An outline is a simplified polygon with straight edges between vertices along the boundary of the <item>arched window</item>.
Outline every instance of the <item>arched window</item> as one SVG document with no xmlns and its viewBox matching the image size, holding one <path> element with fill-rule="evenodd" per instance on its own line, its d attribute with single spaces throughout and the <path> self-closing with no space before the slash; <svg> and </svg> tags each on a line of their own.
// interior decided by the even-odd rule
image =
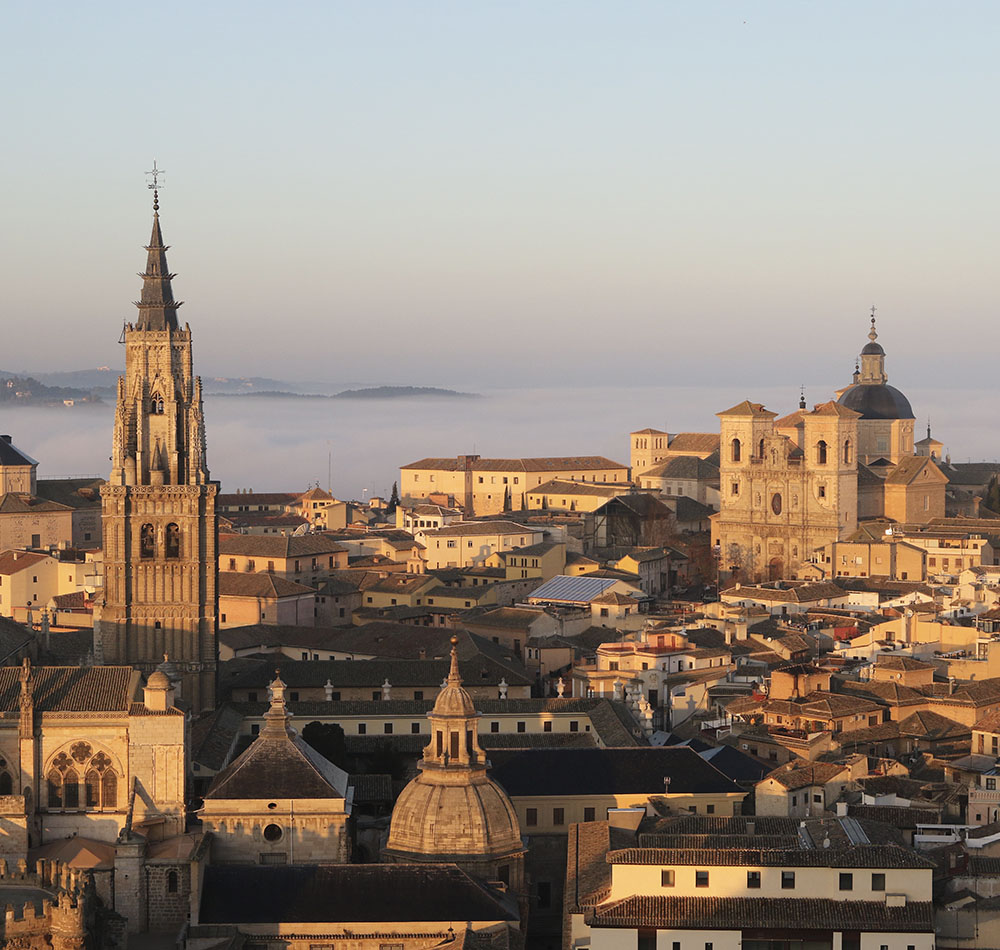
<svg viewBox="0 0 1000 950">
<path fill-rule="evenodd" d="M 169 523 L 166 528 L 165 545 L 165 556 L 168 558 L 180 558 L 180 532 L 177 523 Z"/>
<path fill-rule="evenodd" d="M 12 776 L 7 771 L 3 771 L 0 775 L 0 795 L 13 795 L 13 783 Z"/>
<path fill-rule="evenodd" d="M 176 870 L 170 870 L 167 874 L 167 889 L 168 893 L 177 893 L 178 889 L 178 874 Z"/>
<path fill-rule="evenodd" d="M 113 809 L 117 808 L 117 777 L 114 771 L 108 770 L 104 772 L 101 780 L 102 792 L 102 806 L 106 809 Z"/>
<path fill-rule="evenodd" d="M 731 459 L 733 462 L 737 462 L 741 461 L 741 444 L 739 439 L 733 438 L 731 445 Z"/>
<path fill-rule="evenodd" d="M 96 808 L 100 807 L 100 798 L 101 776 L 96 770 L 90 769 L 85 776 L 85 806 L 88 808 Z"/>
<path fill-rule="evenodd" d="M 824 440 L 820 440 L 817 444 L 817 463 L 822 465 L 827 463 L 827 444 Z"/>
<path fill-rule="evenodd" d="M 58 770 L 52 769 L 47 776 L 48 804 L 49 808 L 62 808 L 62 776 Z"/>
<path fill-rule="evenodd" d="M 844 464 L 851 464 L 851 448 L 850 439 L 844 441 L 843 448 L 843 460 Z"/>
<path fill-rule="evenodd" d="M 151 558 L 155 556 L 155 535 L 154 528 L 152 524 L 147 523 L 142 525 L 140 533 L 140 558 Z"/>
<path fill-rule="evenodd" d="M 765 443 L 763 438 L 760 438 L 758 446 L 758 456 L 760 459 L 764 459 L 765 447 Z"/>
<path fill-rule="evenodd" d="M 64 807 L 68 809 L 74 809 L 79 808 L 79 791 L 78 776 L 75 770 L 71 768 L 64 773 L 63 780 L 63 799 Z"/>
</svg>

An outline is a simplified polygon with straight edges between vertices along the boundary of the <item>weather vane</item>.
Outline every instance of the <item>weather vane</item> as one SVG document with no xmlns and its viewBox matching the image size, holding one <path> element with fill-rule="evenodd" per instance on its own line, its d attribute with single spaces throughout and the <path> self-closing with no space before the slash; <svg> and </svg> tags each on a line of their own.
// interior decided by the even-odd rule
<svg viewBox="0 0 1000 950">
<path fill-rule="evenodd" d="M 154 211 L 158 211 L 158 189 L 162 184 L 161 179 L 165 176 L 165 172 L 157 167 L 156 161 L 154 160 L 152 170 L 145 173 L 147 177 L 152 179 L 147 184 L 147 188 L 154 191 L 154 200 L 153 207 Z"/>
</svg>

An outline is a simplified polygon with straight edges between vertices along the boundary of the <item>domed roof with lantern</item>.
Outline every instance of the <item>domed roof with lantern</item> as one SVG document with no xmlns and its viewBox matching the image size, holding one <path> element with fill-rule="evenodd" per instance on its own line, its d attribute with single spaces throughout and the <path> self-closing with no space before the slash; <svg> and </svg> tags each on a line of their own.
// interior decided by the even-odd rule
<svg viewBox="0 0 1000 950">
<path fill-rule="evenodd" d="M 877 341 L 877 333 L 873 306 L 869 335 L 869 343 L 865 345 L 860 354 L 860 365 L 856 366 L 853 383 L 839 393 L 838 404 L 860 413 L 862 419 L 879 420 L 913 419 L 914 415 L 907 397 L 898 389 L 888 384 L 884 366 L 885 356 L 884 348 Z"/>
<path fill-rule="evenodd" d="M 487 776 L 488 762 L 478 740 L 478 713 L 459 673 L 456 648 L 457 638 L 452 637 L 450 673 L 429 714 L 431 738 L 418 765 L 419 773 L 402 791 L 393 809 L 385 857 L 394 861 L 453 861 L 461 865 L 477 861 L 520 860 L 524 851 L 519 824 L 514 808 L 504 791 Z"/>
</svg>

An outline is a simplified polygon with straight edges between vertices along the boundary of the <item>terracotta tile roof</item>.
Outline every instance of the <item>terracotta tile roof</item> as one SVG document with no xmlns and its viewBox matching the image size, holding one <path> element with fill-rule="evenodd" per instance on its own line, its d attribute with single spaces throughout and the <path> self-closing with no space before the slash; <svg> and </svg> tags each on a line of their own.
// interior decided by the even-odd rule
<svg viewBox="0 0 1000 950">
<path fill-rule="evenodd" d="M 790 791 L 813 786 L 824 785 L 828 782 L 840 777 L 846 778 L 849 772 L 846 766 L 829 763 L 817 762 L 799 765 L 797 761 L 782 766 L 768 774 L 764 780 L 773 779 Z"/>
<path fill-rule="evenodd" d="M 752 848 L 715 850 L 711 849 L 683 849 L 633 848 L 610 852 L 607 857 L 607 863 L 629 865 L 698 866 L 819 867 L 850 868 L 923 869 L 932 868 L 934 864 L 911 849 L 897 845 L 872 845 L 868 844 L 839 848 L 807 848 L 799 847 L 788 849 Z"/>
<path fill-rule="evenodd" d="M 718 482 L 720 475 L 719 466 L 695 456 L 680 456 L 664 461 L 641 473 L 640 478 L 669 478 L 687 480 L 703 480 Z"/>
<path fill-rule="evenodd" d="M 314 595 L 316 591 L 312 588 L 273 574 L 263 572 L 251 573 L 220 571 L 218 575 L 218 592 L 220 597 L 252 597 L 268 599 L 275 599 L 310 594 Z"/>
<path fill-rule="evenodd" d="M 591 921 L 592 927 L 659 927 L 673 929 L 717 930 L 753 928 L 772 931 L 776 940 L 788 927 L 801 928 L 805 923 L 818 930 L 856 930 L 872 932 L 934 932 L 933 905 L 929 902 L 907 902 L 905 906 L 896 907 L 873 901 L 842 901 L 830 899 L 685 897 L 635 896 L 600 907 L 594 912 Z"/>
<path fill-rule="evenodd" d="M 612 483 L 580 482 L 561 479 L 553 479 L 528 490 L 527 495 L 538 494 L 588 495 L 604 497 L 613 497 L 631 490 L 631 482 Z"/>
<path fill-rule="evenodd" d="M 612 469 L 624 470 L 628 467 L 601 456 L 580 456 L 578 457 L 551 457 L 504 459 L 493 459 L 479 458 L 472 461 L 472 471 L 496 471 L 551 472 Z M 439 458 L 429 457 L 400 467 L 406 470 L 465 471 L 464 461 L 457 458 Z"/>
<path fill-rule="evenodd" d="M 14 493 L 7 493 L 0 496 L 0 513 L 7 514 L 27 514 L 43 512 L 51 512 L 70 511 L 71 507 L 56 502 Z"/>
<path fill-rule="evenodd" d="M 220 493 L 217 497 L 217 506 L 220 511 L 230 508 L 248 507 L 252 510 L 259 506 L 272 507 L 289 505 L 298 497 L 298 493 L 290 492 L 258 493 L 251 492 L 241 493 Z"/>
<path fill-rule="evenodd" d="M 31 667 L 35 712 L 71 711 L 76 712 L 107 711 L 128 712 L 134 695 L 133 683 L 139 676 L 130 666 L 93 666 L 89 667 Z M 0 672 L 0 711 L 13 712 L 19 709 L 21 667 L 1 667 Z"/>
<path fill-rule="evenodd" d="M 0 575 L 11 575 L 35 566 L 47 560 L 49 555 L 23 551 L 8 550 L 0 553 Z"/>
<path fill-rule="evenodd" d="M 270 535 L 234 535 L 219 535 L 218 554 L 223 555 L 238 555 L 256 557 L 292 558 L 344 552 L 345 548 L 321 534 L 310 534 L 298 536 Z"/>
<path fill-rule="evenodd" d="M 683 432 L 673 435 L 668 444 L 669 449 L 676 452 L 683 451 L 701 451 L 710 452 L 719 448 L 720 438 L 719 433 L 705 433 Z"/>
<path fill-rule="evenodd" d="M 429 538 L 505 534 L 523 534 L 540 533 L 540 529 L 528 527 L 509 520 L 495 520 L 475 522 L 456 522 L 434 529 L 420 529 L 422 534 Z"/>
</svg>

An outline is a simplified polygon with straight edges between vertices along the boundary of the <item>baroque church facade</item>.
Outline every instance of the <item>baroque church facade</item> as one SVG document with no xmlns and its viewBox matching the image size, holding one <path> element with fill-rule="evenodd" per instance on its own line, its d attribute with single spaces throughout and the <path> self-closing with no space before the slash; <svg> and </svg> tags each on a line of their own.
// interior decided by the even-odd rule
<svg viewBox="0 0 1000 950">
<path fill-rule="evenodd" d="M 806 564 L 815 565 L 817 549 L 851 536 L 864 518 L 891 517 L 901 520 L 924 520 L 944 514 L 944 479 L 931 458 L 915 458 L 913 411 L 905 395 L 887 382 L 884 348 L 878 342 L 873 313 L 868 342 L 863 348 L 850 385 L 836 392 L 836 399 L 807 410 L 804 397 L 796 411 L 782 417 L 749 400 L 720 413 L 720 512 L 712 517 L 712 541 L 718 560 L 720 582 L 773 580 L 797 576 Z"/>
<path fill-rule="evenodd" d="M 207 464 L 201 380 L 193 374 L 191 327 L 178 325 L 177 310 L 182 303 L 174 300 L 159 218 L 158 193 L 154 191 L 153 222 L 136 322 L 124 327 L 125 375 L 119 378 L 109 482 L 101 488 L 105 580 L 102 602 L 95 607 L 95 652 L 100 663 L 131 665 L 148 675 L 168 656 L 180 675 L 181 694 L 196 713 L 215 707 L 217 667 L 217 483 L 211 481 Z"/>
</svg>

